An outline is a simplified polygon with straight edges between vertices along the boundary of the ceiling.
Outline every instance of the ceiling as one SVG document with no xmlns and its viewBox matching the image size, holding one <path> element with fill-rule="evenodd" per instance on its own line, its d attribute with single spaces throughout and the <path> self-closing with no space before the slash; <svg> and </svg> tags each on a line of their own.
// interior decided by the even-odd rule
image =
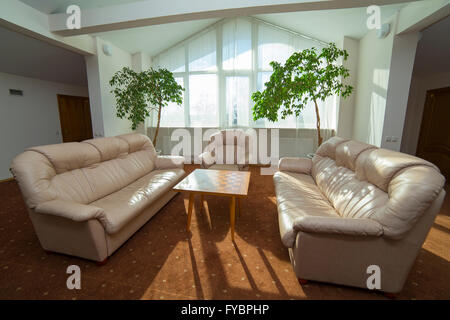
<svg viewBox="0 0 450 320">
<path fill-rule="evenodd" d="M 32 38 L 10 30 L 0 27 L 0 39 L 8 45 L 3 45 L 0 51 L 0 72 L 2 72 L 44 80 L 64 83 L 85 86 L 87 85 L 87 78 L 84 57 L 81 55 L 49 44 L 45 42 Z"/>
<path fill-rule="evenodd" d="M 357 39 L 362 38 L 368 31 L 366 24 L 367 16 L 366 7 L 357 8 L 329 10 L 308 11 L 285 13 L 256 15 L 256 17 L 271 23 L 303 34 L 327 42 L 335 42 L 342 39 L 343 35 Z M 385 21 L 391 17 L 401 8 L 409 3 L 403 3 L 397 4 L 381 6 L 381 20 Z"/>
<path fill-rule="evenodd" d="M 417 46 L 414 69 L 414 75 L 419 76 L 425 76 L 432 74 L 440 73 L 444 71 L 450 70 L 450 43 L 449 39 L 450 31 L 450 16 L 432 25 L 422 31 L 422 37 Z"/>
<path fill-rule="evenodd" d="M 366 12 L 366 7 L 357 8 L 328 10 L 307 11 L 256 15 L 257 18 L 326 42 L 335 42 L 341 40 L 343 36 L 359 39 L 367 33 L 366 20 L 368 16 Z M 131 53 L 144 52 L 152 56 L 170 47 L 214 23 L 220 19 L 206 19 L 165 24 L 106 32 L 94 34 Z M 45 13 L 64 13 L 68 5 L 74 4 L 78 5 L 83 9 L 89 9 L 135 2 L 144 0 L 20 0 L 23 2 Z M 381 13 L 383 22 L 409 3 L 396 4 L 381 6 Z"/>
<path fill-rule="evenodd" d="M 122 49 L 131 53 L 142 52 L 148 53 L 151 56 L 155 55 L 196 33 L 204 29 L 210 25 L 221 19 L 204 19 L 202 20 L 198 20 L 165 24 L 129 29 L 99 33 L 94 35 L 98 36 L 105 40 L 110 42 Z"/>
<path fill-rule="evenodd" d="M 359 8 L 328 10 L 309 11 L 286 13 L 256 15 L 255 17 L 271 23 L 303 34 L 313 38 L 328 42 L 335 42 L 342 39 L 343 36 L 347 36 L 357 39 L 359 39 L 367 33 L 366 20 L 367 18 L 366 7 Z M 102 38 L 127 51 L 133 53 L 141 51 L 149 54 L 152 56 L 166 49 L 219 20 L 220 19 L 207 19 L 203 20 L 199 20 L 166 24 L 101 33 L 95 34 Z M 396 11 L 409 3 L 403 3 L 401 4 L 387 5 L 381 7 L 381 14 L 382 20 L 386 20 L 396 13 Z"/>
<path fill-rule="evenodd" d="M 47 14 L 60 13 L 64 13 L 69 5 L 78 5 L 82 9 L 90 9 L 103 7 L 107 6 L 123 4 L 141 1 L 144 0 L 19 0 L 22 2 L 42 12 Z"/>
<path fill-rule="evenodd" d="M 83 56 L 0 27 L 0 38 L 9 46 L 3 46 L 0 55 L 0 72 L 5 72 L 52 81 L 81 85 L 86 85 L 86 72 Z M 255 17 L 268 22 L 326 42 L 335 42 L 346 36 L 359 39 L 367 33 L 366 21 L 367 17 L 366 7 L 357 8 L 295 12 L 257 15 Z M 149 26 L 94 34 L 131 53 L 142 51 L 152 56 L 170 47 L 214 23 L 220 19 L 204 19 L 199 20 Z M 423 75 L 429 72 L 438 72 L 444 68 L 450 69 L 450 41 L 445 41 L 450 33 L 450 18 L 446 18 L 424 30 L 422 38 L 418 46 L 414 74 Z M 77 4 L 83 9 L 89 9 L 134 2 L 144 0 L 20 0 L 44 13 L 62 13 L 70 4 Z M 381 6 L 382 21 L 387 20 L 408 3 Z"/>
</svg>

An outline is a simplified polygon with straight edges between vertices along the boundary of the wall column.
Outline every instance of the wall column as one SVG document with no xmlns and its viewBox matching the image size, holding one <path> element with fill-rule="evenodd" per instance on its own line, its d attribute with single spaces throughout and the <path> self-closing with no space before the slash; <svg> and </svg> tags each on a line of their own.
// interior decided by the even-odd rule
<svg viewBox="0 0 450 320">
<path fill-rule="evenodd" d="M 138 52 L 132 55 L 132 67 L 135 72 L 140 72 L 146 70 L 148 70 L 151 66 L 151 57 L 149 57 L 146 53 L 140 52 Z M 147 129 L 150 123 L 151 123 L 150 118 L 147 118 L 146 120 L 137 127 L 136 132 L 146 135 L 148 134 Z"/>
<path fill-rule="evenodd" d="M 416 50 L 419 39 L 419 32 L 414 32 L 395 36 L 393 46 L 389 77 L 389 84 L 387 94 L 383 128 L 382 135 L 381 147 L 397 151 L 400 151 L 400 148 L 408 101 L 409 92 L 414 64 Z"/>
</svg>

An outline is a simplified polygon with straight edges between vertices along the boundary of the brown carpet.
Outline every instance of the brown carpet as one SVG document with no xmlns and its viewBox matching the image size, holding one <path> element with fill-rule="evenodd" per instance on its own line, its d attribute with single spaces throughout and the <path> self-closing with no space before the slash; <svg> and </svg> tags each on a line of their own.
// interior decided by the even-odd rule
<svg viewBox="0 0 450 320">
<path fill-rule="evenodd" d="M 192 235 L 188 235 L 185 231 L 187 199 L 185 195 L 178 195 L 144 226 L 109 259 L 106 265 L 99 267 L 94 262 L 58 254 L 46 254 L 42 249 L 34 232 L 16 182 L 0 183 L 0 299 L 385 299 L 382 294 L 365 290 L 314 282 L 300 286 L 290 264 L 287 250 L 280 241 L 272 176 L 260 176 L 258 168 L 251 168 L 252 174 L 248 199 L 242 201 L 243 212 L 236 222 L 236 246 L 231 243 L 229 231 L 228 198 L 206 197 L 208 214 L 200 213 L 197 201 L 191 227 Z M 450 299 L 450 200 L 448 196 L 443 210 L 437 219 L 399 297 L 403 299 Z M 66 285 L 66 267 L 72 264 L 80 266 L 82 290 L 67 290 Z M 186 171 L 190 172 L 195 166 L 187 166 Z"/>
</svg>

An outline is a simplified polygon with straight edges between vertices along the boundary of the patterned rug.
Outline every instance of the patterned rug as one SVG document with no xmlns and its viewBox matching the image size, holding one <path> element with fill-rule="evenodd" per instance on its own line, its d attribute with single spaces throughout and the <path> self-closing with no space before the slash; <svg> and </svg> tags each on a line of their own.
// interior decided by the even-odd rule
<svg viewBox="0 0 450 320">
<path fill-rule="evenodd" d="M 187 195 L 179 194 L 110 257 L 106 265 L 98 267 L 95 262 L 59 254 L 46 254 L 41 248 L 32 226 L 16 182 L 0 183 L 0 299 L 385 299 L 382 294 L 365 290 L 314 282 L 303 285 L 298 283 L 290 263 L 287 250 L 282 244 L 279 235 L 276 204 L 272 176 L 261 176 L 258 168 L 252 167 L 248 198 L 242 201 L 242 213 L 236 220 L 235 246 L 230 240 L 229 223 L 229 198 L 206 196 L 207 205 L 204 212 L 200 213 L 199 198 L 195 205 L 191 226 L 191 234 L 187 234 L 185 229 L 188 200 Z M 403 299 L 450 299 L 450 201 L 448 196 L 443 209 L 437 219 L 399 297 Z M 81 290 L 69 290 L 66 286 L 66 268 L 70 265 L 78 265 L 81 269 Z M 192 171 L 196 166 L 187 165 L 186 172 Z"/>
</svg>

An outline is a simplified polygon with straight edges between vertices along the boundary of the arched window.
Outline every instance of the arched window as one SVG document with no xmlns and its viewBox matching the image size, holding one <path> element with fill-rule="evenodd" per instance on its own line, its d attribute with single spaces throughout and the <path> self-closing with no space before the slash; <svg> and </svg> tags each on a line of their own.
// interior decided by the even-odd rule
<svg viewBox="0 0 450 320">
<path fill-rule="evenodd" d="M 264 119 L 253 121 L 251 94 L 257 90 L 262 90 L 269 79 L 272 72 L 269 62 L 274 61 L 284 63 L 293 52 L 313 47 L 320 49 L 327 44 L 294 33 L 253 18 L 237 18 L 235 19 L 224 19 L 178 44 L 153 57 L 153 66 L 166 68 L 173 72 L 177 81 L 185 87 L 183 106 L 171 105 L 163 109 L 161 120 L 161 127 L 212 127 L 216 128 L 243 127 L 278 128 L 315 128 L 315 113 L 313 104 L 306 107 L 299 118 L 292 116 L 274 123 Z M 332 97 L 319 105 L 323 129 L 336 129 L 336 99 Z"/>
</svg>

